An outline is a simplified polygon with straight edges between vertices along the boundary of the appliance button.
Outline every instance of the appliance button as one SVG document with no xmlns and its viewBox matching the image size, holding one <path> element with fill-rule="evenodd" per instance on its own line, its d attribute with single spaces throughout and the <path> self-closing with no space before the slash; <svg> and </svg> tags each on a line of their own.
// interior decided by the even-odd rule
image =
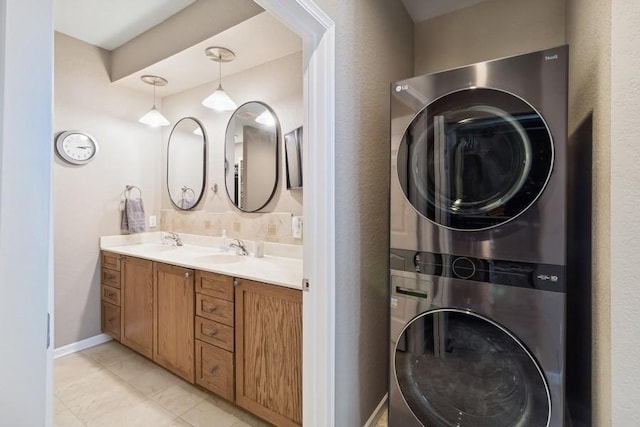
<svg viewBox="0 0 640 427">
<path fill-rule="evenodd" d="M 452 270 L 454 276 L 461 279 L 468 279 L 474 276 L 476 272 L 476 267 L 474 263 L 470 258 L 464 257 L 459 257 L 454 259 L 451 266 Z"/>
</svg>

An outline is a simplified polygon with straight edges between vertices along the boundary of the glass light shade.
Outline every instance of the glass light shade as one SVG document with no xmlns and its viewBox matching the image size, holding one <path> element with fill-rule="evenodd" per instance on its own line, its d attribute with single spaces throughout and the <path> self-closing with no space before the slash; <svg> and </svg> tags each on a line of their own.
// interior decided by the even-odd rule
<svg viewBox="0 0 640 427">
<path fill-rule="evenodd" d="M 202 101 L 202 105 L 220 112 L 225 111 L 233 111 L 237 109 L 237 105 L 226 93 L 220 84 L 218 87 L 212 94 Z"/>
<path fill-rule="evenodd" d="M 258 123 L 269 127 L 273 127 L 275 124 L 275 120 L 273 116 L 269 111 L 265 110 L 264 112 L 259 115 L 258 116 L 255 120 Z"/>
<path fill-rule="evenodd" d="M 203 136 L 203 134 L 202 130 L 199 126 L 192 132 L 195 134 L 199 136 Z"/>
<path fill-rule="evenodd" d="M 149 126 L 154 127 L 166 126 L 170 124 L 170 123 L 159 111 L 154 105 L 151 110 L 139 119 L 139 122 L 145 124 Z"/>
</svg>

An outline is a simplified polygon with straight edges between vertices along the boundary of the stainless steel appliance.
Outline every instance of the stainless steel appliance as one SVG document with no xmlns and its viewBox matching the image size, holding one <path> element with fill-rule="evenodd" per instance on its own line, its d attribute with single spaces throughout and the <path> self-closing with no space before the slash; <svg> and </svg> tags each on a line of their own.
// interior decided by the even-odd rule
<svg viewBox="0 0 640 427">
<path fill-rule="evenodd" d="M 392 85 L 391 108 L 391 354 L 389 426 L 394 427 L 426 426 L 431 427 L 561 427 L 564 419 L 564 371 L 566 224 L 566 171 L 567 47 L 561 47 L 400 81 Z"/>
</svg>

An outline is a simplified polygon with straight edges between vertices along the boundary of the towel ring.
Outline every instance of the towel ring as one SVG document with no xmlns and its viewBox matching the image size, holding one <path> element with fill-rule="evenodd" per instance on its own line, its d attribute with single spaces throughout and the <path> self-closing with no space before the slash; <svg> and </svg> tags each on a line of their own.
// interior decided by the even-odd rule
<svg viewBox="0 0 640 427">
<path fill-rule="evenodd" d="M 184 198 L 185 193 L 190 192 L 191 192 L 193 198 L 195 198 L 195 192 L 192 188 L 185 186 L 184 185 L 181 189 L 181 191 L 183 195 L 183 200 Z"/>
<path fill-rule="evenodd" d="M 142 199 L 142 193 L 139 187 L 132 185 L 126 185 L 125 188 L 124 192 L 125 198 L 128 198 L 129 196 L 130 191 L 135 189 L 136 190 L 138 191 L 140 199 L 141 197 Z"/>
</svg>

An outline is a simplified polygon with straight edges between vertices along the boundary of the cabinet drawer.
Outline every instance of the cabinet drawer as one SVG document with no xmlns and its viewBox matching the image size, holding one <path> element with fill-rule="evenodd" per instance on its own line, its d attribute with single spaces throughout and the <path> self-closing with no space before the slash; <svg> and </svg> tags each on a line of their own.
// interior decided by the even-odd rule
<svg viewBox="0 0 640 427">
<path fill-rule="evenodd" d="M 228 301 L 200 294 L 196 294 L 196 314 L 201 317 L 221 323 L 230 326 L 234 326 L 234 306 L 233 302 Z"/>
<path fill-rule="evenodd" d="M 101 284 L 117 288 L 120 288 L 120 271 L 113 270 L 106 268 L 101 268 Z"/>
<path fill-rule="evenodd" d="M 230 401 L 234 401 L 234 383 L 233 354 L 227 351 L 203 342 L 196 340 L 196 383 L 209 390 Z"/>
<path fill-rule="evenodd" d="M 120 263 L 121 255 L 113 253 L 103 251 L 101 254 L 101 266 L 107 268 L 118 271 L 120 271 Z"/>
<path fill-rule="evenodd" d="M 108 334 L 114 338 L 119 341 L 120 339 L 121 312 L 121 308 L 103 300 L 101 303 L 101 315 L 102 331 Z"/>
<path fill-rule="evenodd" d="M 198 271 L 196 274 L 196 292 L 222 299 L 229 301 L 234 301 L 233 277 L 207 272 Z"/>
<path fill-rule="evenodd" d="M 202 317 L 195 317 L 195 337 L 200 340 L 232 352 L 234 351 L 234 328 L 217 322 L 201 318 Z"/>
<path fill-rule="evenodd" d="M 116 288 L 109 286 L 101 285 L 101 299 L 105 301 L 109 302 L 117 306 L 120 306 L 120 290 Z"/>
</svg>

